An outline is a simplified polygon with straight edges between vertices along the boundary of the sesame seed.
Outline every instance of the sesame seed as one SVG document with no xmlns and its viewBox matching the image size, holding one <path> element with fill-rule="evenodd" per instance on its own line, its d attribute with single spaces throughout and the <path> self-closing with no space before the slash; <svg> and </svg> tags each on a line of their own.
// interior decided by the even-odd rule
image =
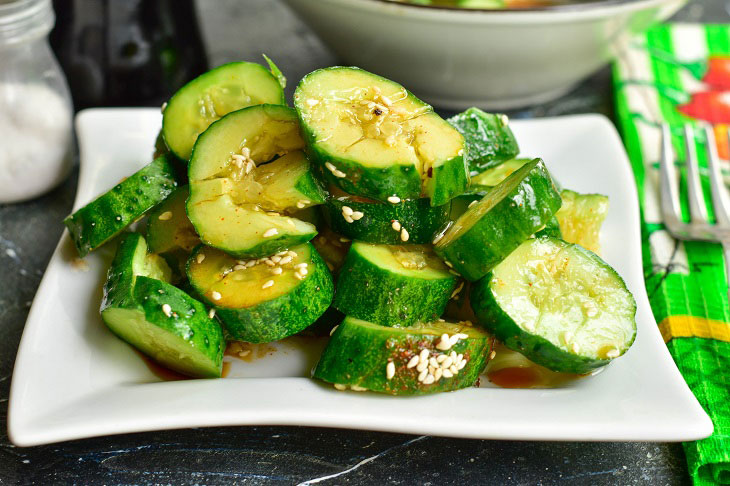
<svg viewBox="0 0 730 486">
<path fill-rule="evenodd" d="M 351 240 L 345 237 L 340 237 L 339 240 L 340 242 L 345 243 L 350 242 Z"/>
<path fill-rule="evenodd" d="M 347 223 L 353 223 L 354 221 L 351 216 L 347 215 L 343 215 L 343 217 Z"/>
<path fill-rule="evenodd" d="M 253 161 L 249 161 L 246 166 L 245 173 L 248 174 L 255 168 L 255 164 Z"/>
<path fill-rule="evenodd" d="M 279 262 L 280 265 L 285 265 L 291 262 L 293 258 L 291 256 L 287 255 L 287 256 L 282 257 Z"/>
<path fill-rule="evenodd" d="M 325 164 L 326 168 L 332 172 L 336 171 L 338 169 L 330 162 L 326 162 Z"/>
<path fill-rule="evenodd" d="M 428 365 L 428 361 L 420 361 L 416 368 L 416 369 L 418 372 L 422 372 L 427 371 Z"/>
<path fill-rule="evenodd" d="M 452 365 L 454 361 L 451 357 L 447 357 L 443 362 L 441 365 L 442 368 L 447 369 Z"/>
<path fill-rule="evenodd" d="M 341 210 L 343 215 L 351 216 L 353 213 L 354 212 L 351 207 L 347 206 L 343 206 Z"/>
<path fill-rule="evenodd" d="M 256 265 L 257 263 L 257 261 L 255 260 L 251 260 L 247 262 L 245 266 L 248 268 L 250 268 Z"/>
<path fill-rule="evenodd" d="M 339 326 L 340 325 L 337 325 L 333 327 L 330 331 L 329 335 L 332 336 L 333 334 Z"/>
<path fill-rule="evenodd" d="M 440 338 L 439 342 L 436 344 L 436 348 L 440 350 L 446 350 L 450 348 L 451 347 L 451 343 L 450 338 L 448 334 L 444 333 Z"/>
<path fill-rule="evenodd" d="M 266 238 L 273 236 L 277 234 L 278 234 L 278 230 L 275 228 L 270 228 L 263 233 L 263 237 Z"/>
<path fill-rule="evenodd" d="M 440 369 L 442 368 L 437 368 L 434 372 L 434 380 L 437 381 L 441 378 L 444 370 Z"/>
<path fill-rule="evenodd" d="M 490 360 L 495 358 L 496 354 L 496 351 L 492 350 L 489 355 L 489 358 Z"/>
<path fill-rule="evenodd" d="M 394 220 L 391 225 L 392 229 L 399 232 L 401 229 L 401 225 L 399 221 L 395 220 Z"/>
<path fill-rule="evenodd" d="M 384 95 L 380 95 L 380 99 L 383 103 L 383 104 L 387 106 L 391 106 L 393 103 L 391 99 L 390 101 L 390 98 Z"/>
<path fill-rule="evenodd" d="M 269 280 L 262 285 L 262 289 L 265 289 L 273 286 L 274 285 L 274 281 L 273 280 Z"/>
<path fill-rule="evenodd" d="M 453 377 L 453 373 L 450 370 L 446 369 L 444 370 L 442 370 L 443 377 L 445 378 L 449 378 Z"/>
<path fill-rule="evenodd" d="M 305 268 L 309 265 L 305 262 L 304 262 L 294 265 L 294 268 L 297 269 Z"/>
<path fill-rule="evenodd" d="M 364 213 L 360 211 L 355 211 L 351 214 L 351 218 L 354 220 L 360 220 L 364 215 Z"/>
<path fill-rule="evenodd" d="M 297 255 L 297 253 L 293 251 L 289 250 L 288 252 L 287 250 L 287 255 L 294 257 L 298 256 Z"/>
<path fill-rule="evenodd" d="M 295 272 L 294 276 L 298 279 L 301 280 L 302 280 L 306 277 L 305 276 L 298 272 Z"/>
<path fill-rule="evenodd" d="M 395 374 L 395 366 L 393 362 L 389 361 L 386 366 L 386 376 L 387 380 L 389 380 L 393 378 Z"/>
<path fill-rule="evenodd" d="M 270 270 L 271 273 L 275 275 L 277 275 L 282 274 L 283 270 L 281 267 L 277 266 L 278 267 L 272 267 Z"/>
<path fill-rule="evenodd" d="M 235 271 L 247 269 L 245 265 L 238 264 L 233 267 L 234 272 Z"/>
<path fill-rule="evenodd" d="M 368 391 L 367 390 L 367 389 L 363 387 L 356 385 L 355 386 L 354 384 L 350 386 L 351 390 L 358 392 Z"/>
<path fill-rule="evenodd" d="M 449 268 L 453 268 L 453 265 L 448 261 L 444 261 L 444 262 Z"/>
<path fill-rule="evenodd" d="M 423 382 L 425 378 L 426 378 L 428 374 L 428 370 L 424 368 L 425 369 L 421 370 L 418 376 L 418 380 L 419 382 Z"/>
<path fill-rule="evenodd" d="M 460 282 L 462 283 L 452 292 L 450 299 L 451 297 L 452 299 L 458 295 L 460 293 L 464 286 L 464 282 Z"/>
<path fill-rule="evenodd" d="M 208 313 L 208 317 L 211 319 L 213 319 L 215 316 L 215 312 L 216 312 L 214 308 L 211 308 Z"/>
<path fill-rule="evenodd" d="M 162 306 L 162 310 L 163 312 L 167 317 L 171 317 L 172 313 L 172 310 L 170 305 L 168 304 L 164 304 Z"/>
<path fill-rule="evenodd" d="M 425 361 L 428 359 L 430 352 L 428 349 L 423 349 L 419 354 L 419 360 L 421 361 Z"/>
<path fill-rule="evenodd" d="M 454 270 L 452 269 L 450 269 L 449 272 L 450 273 L 457 276 L 460 276 L 460 274 Z"/>
<path fill-rule="evenodd" d="M 342 391 L 346 390 L 348 388 L 344 385 L 340 384 L 334 384 L 335 389 Z"/>
<path fill-rule="evenodd" d="M 305 205 L 302 201 L 299 201 L 296 203 L 296 207 L 300 209 L 302 209 L 306 206 Z"/>
<path fill-rule="evenodd" d="M 436 369 L 439 365 L 435 357 L 430 357 L 428 362 L 430 366 L 432 366 Z"/>
<path fill-rule="evenodd" d="M 201 264 L 204 260 L 206 256 L 204 253 L 198 253 L 196 257 L 196 262 L 199 264 Z"/>
<path fill-rule="evenodd" d="M 280 263 L 281 259 L 282 259 L 281 256 L 277 255 L 274 255 L 269 258 L 275 263 Z"/>
<path fill-rule="evenodd" d="M 436 359 L 437 363 L 442 363 L 447 357 L 448 356 L 441 354 L 443 355 L 439 355 Z"/>
<path fill-rule="evenodd" d="M 393 204 L 397 204 L 401 202 L 401 199 L 397 196 L 394 195 L 387 198 L 387 201 Z"/>
<path fill-rule="evenodd" d="M 401 241 L 405 242 L 409 240 L 409 235 L 408 231 L 404 228 L 401 229 L 400 237 Z"/>
<path fill-rule="evenodd" d="M 308 269 L 305 267 L 303 267 L 298 270 L 298 271 L 300 274 L 304 276 L 308 274 Z"/>
<path fill-rule="evenodd" d="M 276 265 L 276 263 L 272 261 L 273 260 L 267 258 L 262 261 L 267 265 L 272 267 Z"/>
<path fill-rule="evenodd" d="M 166 221 L 171 219 L 173 214 L 171 211 L 166 211 L 164 212 L 158 216 L 158 219 L 162 221 Z"/>
<path fill-rule="evenodd" d="M 444 234 L 445 233 L 440 233 L 433 239 L 432 244 L 436 244 L 443 238 Z"/>
<path fill-rule="evenodd" d="M 116 216 L 115 220 L 116 219 L 118 221 L 122 220 L 121 219 L 121 216 Z"/>
<path fill-rule="evenodd" d="M 423 381 L 423 384 L 428 385 L 434 383 L 435 379 L 434 375 L 430 374 L 429 373 Z"/>
<path fill-rule="evenodd" d="M 479 201 L 475 200 L 470 203 L 469 202 L 468 208 L 470 208 L 474 206 L 474 205 Z"/>
<path fill-rule="evenodd" d="M 211 294 L 212 299 L 218 301 L 216 300 L 220 300 L 222 297 L 222 296 L 219 292 L 215 291 L 214 290 Z"/>
<path fill-rule="evenodd" d="M 419 361 L 419 357 L 418 355 L 414 355 L 408 362 L 407 364 L 407 368 L 409 369 L 414 367 L 418 365 Z"/>
<path fill-rule="evenodd" d="M 163 114 L 166 108 L 168 103 L 167 102 L 163 102 L 163 104 L 161 106 L 161 111 Z"/>
<path fill-rule="evenodd" d="M 615 358 L 619 356 L 620 355 L 620 351 L 618 349 L 614 348 L 606 353 L 606 356 L 609 358 Z"/>
</svg>

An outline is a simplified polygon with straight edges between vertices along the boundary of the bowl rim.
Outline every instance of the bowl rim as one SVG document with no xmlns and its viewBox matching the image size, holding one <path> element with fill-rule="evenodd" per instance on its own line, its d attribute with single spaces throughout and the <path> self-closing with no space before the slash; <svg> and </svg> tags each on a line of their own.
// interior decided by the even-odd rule
<svg viewBox="0 0 730 486">
<path fill-rule="evenodd" d="M 661 1 L 641 0 L 579 0 L 578 3 L 570 3 L 535 7 L 515 8 L 465 8 L 456 6 L 434 5 L 426 5 L 408 2 L 408 0 L 365 0 L 363 1 L 375 2 L 398 5 L 407 8 L 411 8 L 464 13 L 488 13 L 490 14 L 516 12 L 549 12 L 553 11 L 568 12 L 591 10 L 596 8 L 618 6 L 626 4 L 655 3 L 662 3 Z"/>
</svg>

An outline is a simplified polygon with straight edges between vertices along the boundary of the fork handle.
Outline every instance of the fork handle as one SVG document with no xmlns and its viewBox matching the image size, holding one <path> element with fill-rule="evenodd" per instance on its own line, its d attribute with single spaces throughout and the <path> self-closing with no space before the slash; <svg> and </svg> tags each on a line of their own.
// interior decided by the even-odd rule
<svg viewBox="0 0 730 486">
<path fill-rule="evenodd" d="M 723 240 L 721 241 L 725 263 L 726 275 L 726 280 L 728 283 L 728 302 L 730 302 L 730 240 Z"/>
</svg>

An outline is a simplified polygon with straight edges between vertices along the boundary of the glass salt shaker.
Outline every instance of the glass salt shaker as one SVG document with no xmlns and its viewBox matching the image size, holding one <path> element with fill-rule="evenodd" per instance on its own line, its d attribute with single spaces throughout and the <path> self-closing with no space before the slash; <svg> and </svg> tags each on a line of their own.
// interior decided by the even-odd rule
<svg viewBox="0 0 730 486">
<path fill-rule="evenodd" d="M 49 46 L 48 35 L 54 25 L 55 17 L 50 0 L 0 0 L 0 203 L 9 203 L 32 199 L 52 189 L 67 177 L 72 165 L 72 104 L 65 78 Z"/>
</svg>

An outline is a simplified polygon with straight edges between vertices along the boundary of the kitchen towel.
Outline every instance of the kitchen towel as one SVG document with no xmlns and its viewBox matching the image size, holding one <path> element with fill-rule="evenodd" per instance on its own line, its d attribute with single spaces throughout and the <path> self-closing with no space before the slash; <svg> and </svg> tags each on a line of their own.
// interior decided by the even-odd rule
<svg viewBox="0 0 730 486">
<path fill-rule="evenodd" d="M 714 424 L 714 432 L 709 438 L 684 444 L 690 475 L 695 485 L 730 484 L 730 311 L 728 307 L 728 283 L 721 246 L 713 243 L 675 240 L 667 231 L 662 222 L 659 199 L 660 122 L 670 123 L 676 155 L 683 158 L 684 148 L 682 129 L 684 124 L 712 123 L 722 161 L 725 182 L 730 182 L 730 146 L 728 142 L 728 128 L 730 124 L 730 25 L 663 24 L 624 44 L 613 67 L 618 121 L 634 172 L 641 204 L 644 275 L 652 309 L 669 350 L 683 376 Z M 696 138 L 708 210 L 711 215 L 703 131 L 697 129 Z M 681 182 L 683 214 L 688 215 L 685 183 Z M 680 157 L 676 166 L 684 167 Z"/>
</svg>

